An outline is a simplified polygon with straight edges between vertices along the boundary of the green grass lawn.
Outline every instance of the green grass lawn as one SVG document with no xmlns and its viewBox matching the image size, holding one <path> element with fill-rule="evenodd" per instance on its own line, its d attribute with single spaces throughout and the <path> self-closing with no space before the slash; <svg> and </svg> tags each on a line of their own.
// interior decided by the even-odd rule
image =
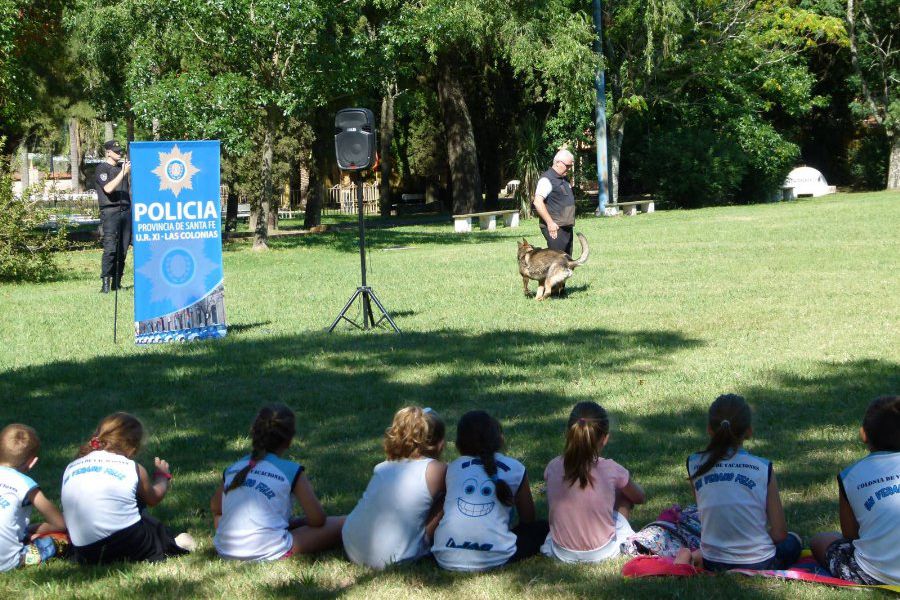
<svg viewBox="0 0 900 600">
<path fill-rule="evenodd" d="M 900 392 L 900 193 L 870 193 L 765 205 L 668 212 L 614 219 L 581 218 L 577 227 L 591 242 L 591 258 L 569 281 L 569 298 L 538 303 L 523 296 L 515 260 L 515 240 L 522 234 L 543 245 L 535 220 L 517 229 L 456 235 L 451 223 L 370 230 L 369 281 L 404 333 L 323 332 L 359 283 L 358 239 L 353 231 L 274 239 L 270 252 L 254 253 L 244 241 L 225 247 L 228 338 L 220 342 L 137 348 L 131 341 L 132 290 L 121 292 L 119 344 L 112 342 L 113 297 L 99 295 L 99 250 L 65 254 L 66 279 L 45 285 L 0 285 L 0 425 L 17 420 L 36 426 L 43 440 L 41 462 L 32 475 L 57 502 L 62 470 L 102 416 L 121 408 L 141 416 L 151 433 L 141 458 L 146 466 L 158 455 L 174 466 L 174 488 L 153 514 L 200 541 L 197 553 L 159 565 L 127 565 L 90 569 L 62 563 L 0 575 L 0 597 L 294 597 L 473 598 L 536 597 L 831 598 L 853 593 L 808 584 L 726 577 L 626 581 L 619 575 L 624 559 L 595 566 L 570 567 L 540 557 L 484 575 L 453 575 L 426 563 L 375 573 L 348 563 L 339 552 L 264 565 L 239 565 L 215 558 L 208 501 L 224 467 L 249 449 L 248 426 L 259 405 L 280 400 L 297 410 L 299 434 L 288 455 L 304 464 L 329 514 L 350 512 L 381 455 L 381 436 L 396 409 L 409 403 L 432 407 L 445 416 L 451 442 L 458 417 L 471 408 L 487 409 L 503 422 L 509 453 L 527 465 L 540 514 L 546 515 L 546 501 L 539 491 L 545 464 L 562 450 L 564 421 L 575 402 L 593 399 L 609 409 L 614 420 L 607 455 L 626 466 L 647 491 L 648 503 L 637 509 L 631 523 L 638 529 L 672 503 L 692 500 L 683 469 L 686 455 L 705 446 L 705 409 L 720 392 L 742 393 L 754 406 L 755 434 L 747 449 L 774 461 L 790 528 L 804 535 L 838 528 L 835 474 L 866 454 L 856 435 L 866 404 L 877 395 Z"/>
</svg>

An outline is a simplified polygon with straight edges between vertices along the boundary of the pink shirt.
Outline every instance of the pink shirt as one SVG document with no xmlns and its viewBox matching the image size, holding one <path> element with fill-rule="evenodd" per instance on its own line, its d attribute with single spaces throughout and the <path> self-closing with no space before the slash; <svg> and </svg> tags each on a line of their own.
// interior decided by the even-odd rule
<svg viewBox="0 0 900 600">
<path fill-rule="evenodd" d="M 563 456 L 558 456 L 549 463 L 545 470 L 544 477 L 546 482 L 551 536 L 555 544 L 569 550 L 586 551 L 604 547 L 615 535 L 614 505 L 617 490 L 627 486 L 630 477 L 628 471 L 613 460 L 598 457 L 591 471 L 593 482 L 582 489 L 577 480 L 572 486 L 564 478 Z"/>
</svg>

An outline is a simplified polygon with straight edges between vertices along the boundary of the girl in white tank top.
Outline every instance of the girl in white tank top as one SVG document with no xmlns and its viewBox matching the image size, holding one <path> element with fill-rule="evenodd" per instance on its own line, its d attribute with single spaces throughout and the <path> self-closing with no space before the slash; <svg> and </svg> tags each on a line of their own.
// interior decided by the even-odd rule
<svg viewBox="0 0 900 600">
<path fill-rule="evenodd" d="M 700 558 L 707 570 L 719 571 L 735 568 L 758 569 L 785 569 L 796 561 L 802 549 L 799 536 L 788 531 L 775 477 L 770 461 L 751 455 L 742 449 L 743 442 L 752 436 L 751 409 L 743 397 L 732 394 L 719 396 L 710 406 L 707 426 L 710 442 L 705 450 L 687 458 L 687 469 L 697 502 L 701 524 L 701 539 Z"/>
<path fill-rule="evenodd" d="M 170 556 L 185 554 L 197 545 L 187 533 L 174 537 L 161 522 L 141 512 L 141 505 L 154 506 L 160 503 L 168 492 L 172 478 L 167 461 L 155 457 L 155 474 L 150 476 L 145 468 L 132 459 L 138 452 L 144 436 L 143 424 L 129 413 L 120 412 L 104 417 L 88 444 L 80 449 L 78 458 L 68 465 L 63 475 L 61 501 L 76 560 L 83 564 L 105 564 L 116 561 L 158 561 Z"/>
<path fill-rule="evenodd" d="M 340 542 L 340 532 L 344 517 L 327 517 L 301 465 L 282 458 L 290 447 L 296 431 L 294 413 L 284 405 L 276 404 L 262 407 L 251 426 L 252 452 L 224 470 L 222 482 L 211 501 L 216 531 L 213 544 L 221 557 L 249 561 L 277 560 L 296 554 L 313 553 L 333 547 Z M 292 519 L 291 514 L 295 497 L 304 511 L 305 519 Z"/>
<path fill-rule="evenodd" d="M 384 432 L 384 448 L 387 460 L 375 466 L 373 474 L 362 497 L 344 523 L 342 537 L 346 554 L 355 563 L 381 570 L 391 564 L 418 559 L 428 554 L 433 533 L 438 521 L 435 514 L 444 493 L 446 464 L 438 460 L 444 448 L 445 424 L 433 410 L 406 406 L 395 413 L 391 427 Z"/>
</svg>

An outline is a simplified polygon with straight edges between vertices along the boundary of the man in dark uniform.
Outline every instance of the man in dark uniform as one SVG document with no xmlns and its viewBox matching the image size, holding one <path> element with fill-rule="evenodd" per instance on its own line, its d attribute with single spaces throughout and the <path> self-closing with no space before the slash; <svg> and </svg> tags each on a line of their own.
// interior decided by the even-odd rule
<svg viewBox="0 0 900 600">
<path fill-rule="evenodd" d="M 104 144 L 106 155 L 105 160 L 97 165 L 95 174 L 96 188 L 99 202 L 103 235 L 103 252 L 101 265 L 102 293 L 109 293 L 110 289 L 118 289 L 124 269 L 125 260 L 132 233 L 129 175 L 131 167 L 130 161 L 123 161 L 124 152 L 117 141 L 111 140 Z"/>
</svg>

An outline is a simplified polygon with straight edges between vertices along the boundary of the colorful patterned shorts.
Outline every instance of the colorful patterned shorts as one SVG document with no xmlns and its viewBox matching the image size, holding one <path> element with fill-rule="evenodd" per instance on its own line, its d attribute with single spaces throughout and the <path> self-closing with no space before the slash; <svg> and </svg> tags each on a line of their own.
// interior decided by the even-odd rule
<svg viewBox="0 0 900 600">
<path fill-rule="evenodd" d="M 851 540 L 839 539 L 832 543 L 826 550 L 826 559 L 828 567 L 833 576 L 842 579 L 865 585 L 879 585 L 884 583 L 867 574 L 859 565 L 855 557 L 855 549 Z"/>
</svg>

